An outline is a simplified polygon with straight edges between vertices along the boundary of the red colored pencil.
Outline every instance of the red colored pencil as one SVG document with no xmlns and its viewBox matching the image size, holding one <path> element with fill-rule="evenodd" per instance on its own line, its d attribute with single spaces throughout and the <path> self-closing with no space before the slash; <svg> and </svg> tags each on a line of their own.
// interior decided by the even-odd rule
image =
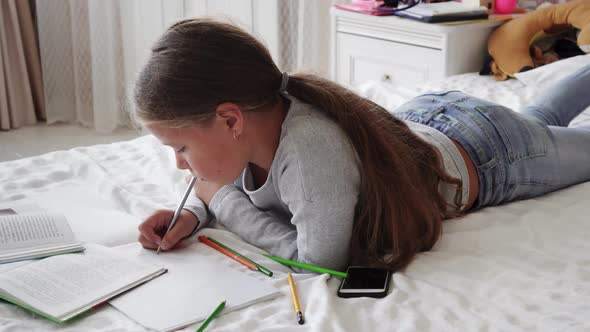
<svg viewBox="0 0 590 332">
<path fill-rule="evenodd" d="M 246 260 L 239 256 L 232 253 L 218 245 L 214 243 L 204 236 L 199 236 L 198 239 L 203 243 L 222 253 L 240 263 L 244 265 L 250 269 L 258 272 L 258 268 L 252 263 Z"/>
</svg>

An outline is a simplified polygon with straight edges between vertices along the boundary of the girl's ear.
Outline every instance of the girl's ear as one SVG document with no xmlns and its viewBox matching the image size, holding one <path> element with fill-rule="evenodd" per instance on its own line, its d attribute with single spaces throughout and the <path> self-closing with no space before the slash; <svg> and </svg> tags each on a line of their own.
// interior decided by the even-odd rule
<svg viewBox="0 0 590 332">
<path fill-rule="evenodd" d="M 244 119 L 243 112 L 237 104 L 233 103 L 226 102 L 218 105 L 216 109 L 216 114 L 217 118 L 221 121 L 223 126 L 233 134 L 231 135 L 238 136 L 242 133 L 244 124 Z"/>
</svg>

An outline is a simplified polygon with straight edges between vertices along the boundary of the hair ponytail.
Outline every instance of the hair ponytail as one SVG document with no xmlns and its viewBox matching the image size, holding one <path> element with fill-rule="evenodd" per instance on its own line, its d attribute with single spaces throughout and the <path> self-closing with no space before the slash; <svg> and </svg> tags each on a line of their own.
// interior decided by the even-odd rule
<svg viewBox="0 0 590 332">
<path fill-rule="evenodd" d="M 447 175 L 442 167 L 441 158 L 436 150 L 430 145 L 411 132 L 407 125 L 370 100 L 365 99 L 337 84 L 314 75 L 296 74 L 290 76 L 286 91 L 291 95 L 322 110 L 343 128 L 357 152 L 361 171 L 361 190 L 356 210 L 351 247 L 352 262 L 382 267 L 394 270 L 403 268 L 410 263 L 417 252 L 431 250 L 441 234 L 443 218 L 454 217 L 459 214 L 448 209 L 445 199 L 438 192 L 440 182 L 453 183 L 458 189 L 455 199 L 456 208 L 461 205 L 461 182 Z"/>
</svg>

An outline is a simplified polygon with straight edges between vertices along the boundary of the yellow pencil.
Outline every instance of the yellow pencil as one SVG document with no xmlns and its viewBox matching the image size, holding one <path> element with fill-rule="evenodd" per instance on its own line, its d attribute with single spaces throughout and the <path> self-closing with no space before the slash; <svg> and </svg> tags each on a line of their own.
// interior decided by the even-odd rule
<svg viewBox="0 0 590 332">
<path fill-rule="evenodd" d="M 302 325 L 304 324 L 304 320 L 302 312 L 300 308 L 296 287 L 292 277 L 291 273 L 288 273 L 288 279 L 290 286 L 292 295 L 293 303 L 296 312 L 296 316 L 299 324 Z"/>
</svg>

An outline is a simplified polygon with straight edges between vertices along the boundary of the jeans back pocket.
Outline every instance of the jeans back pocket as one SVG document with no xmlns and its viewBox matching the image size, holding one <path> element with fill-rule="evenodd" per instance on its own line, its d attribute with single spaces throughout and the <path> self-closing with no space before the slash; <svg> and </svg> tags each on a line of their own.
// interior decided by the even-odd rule
<svg viewBox="0 0 590 332">
<path fill-rule="evenodd" d="M 490 106 L 476 106 L 475 109 L 490 121 L 498 133 L 506 151 L 509 162 L 513 163 L 520 160 L 538 156 L 542 156 L 546 154 L 549 145 L 551 141 L 550 131 L 548 127 L 544 124 L 531 117 L 517 113 L 506 107 L 498 105 Z"/>
</svg>

